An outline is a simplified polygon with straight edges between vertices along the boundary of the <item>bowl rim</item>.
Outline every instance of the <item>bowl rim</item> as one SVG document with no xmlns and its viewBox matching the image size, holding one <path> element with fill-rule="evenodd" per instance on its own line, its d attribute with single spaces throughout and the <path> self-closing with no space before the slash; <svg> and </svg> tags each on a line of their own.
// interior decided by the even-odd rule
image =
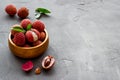
<svg viewBox="0 0 120 80">
<path fill-rule="evenodd" d="M 46 35 L 45 40 L 40 44 L 36 46 L 30 47 L 22 47 L 18 46 L 14 43 L 13 42 L 11 39 L 11 31 L 9 34 L 9 38 L 8 39 L 10 43 L 14 46 L 18 48 L 29 50 L 30 49 L 34 49 L 39 47 L 43 45 L 43 43 L 44 45 L 48 38 L 48 33 L 46 29 L 44 29 L 44 31 Z"/>
</svg>

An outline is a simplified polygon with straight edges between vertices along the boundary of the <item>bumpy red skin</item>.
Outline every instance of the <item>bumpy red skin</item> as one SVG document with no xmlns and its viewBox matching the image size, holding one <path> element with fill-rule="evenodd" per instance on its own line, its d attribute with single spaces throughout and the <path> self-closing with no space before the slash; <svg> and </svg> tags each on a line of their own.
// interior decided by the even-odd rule
<svg viewBox="0 0 120 80">
<path fill-rule="evenodd" d="M 34 42 L 33 36 L 31 31 L 27 31 L 25 35 L 28 42 Z"/>
<path fill-rule="evenodd" d="M 27 19 L 23 19 L 20 24 L 25 30 L 27 28 L 28 24 L 31 24 L 32 26 L 32 24 L 31 20 Z"/>
<path fill-rule="evenodd" d="M 30 71 L 33 67 L 34 65 L 32 61 L 29 61 L 25 63 L 22 65 L 22 70 L 26 71 Z"/>
<path fill-rule="evenodd" d="M 33 22 L 32 27 L 36 29 L 40 32 L 44 31 L 45 27 L 44 23 L 39 20 L 37 20 Z"/>
<path fill-rule="evenodd" d="M 21 7 L 18 11 L 17 15 L 21 18 L 23 19 L 27 17 L 29 14 L 29 10 L 25 7 Z"/>
<path fill-rule="evenodd" d="M 6 6 L 5 9 L 6 13 L 10 15 L 10 16 L 14 16 L 17 12 L 17 11 L 16 7 L 12 4 L 10 4 Z"/>
<path fill-rule="evenodd" d="M 39 40 L 35 42 L 31 45 L 36 46 L 42 43 L 43 42 Z"/>
<path fill-rule="evenodd" d="M 24 47 L 32 47 L 30 45 L 26 44 L 25 43 Z"/>
<path fill-rule="evenodd" d="M 11 31 L 11 35 L 13 36 L 17 33 L 19 32 L 12 30 Z M 12 26 L 12 28 L 17 26 L 22 27 L 20 25 L 16 24 Z"/>
<path fill-rule="evenodd" d="M 11 30 L 11 35 L 13 36 L 17 33 L 19 32 Z"/>
<path fill-rule="evenodd" d="M 37 36 L 39 40 L 40 35 L 39 31 L 38 31 L 35 29 L 30 29 L 32 30 L 27 31 L 25 35 L 28 42 L 35 42 L 33 37 L 35 36 L 33 35 L 32 34 L 33 31 Z M 36 39 L 36 41 L 37 41 L 37 40 Z"/>
<path fill-rule="evenodd" d="M 20 32 L 18 34 L 17 32 L 14 36 L 13 41 L 16 45 L 20 46 L 24 46 L 25 42 L 25 37 L 24 33 Z"/>
<path fill-rule="evenodd" d="M 45 32 L 41 32 L 40 35 L 40 40 L 43 41 L 44 41 L 44 40 L 46 36 Z"/>
</svg>

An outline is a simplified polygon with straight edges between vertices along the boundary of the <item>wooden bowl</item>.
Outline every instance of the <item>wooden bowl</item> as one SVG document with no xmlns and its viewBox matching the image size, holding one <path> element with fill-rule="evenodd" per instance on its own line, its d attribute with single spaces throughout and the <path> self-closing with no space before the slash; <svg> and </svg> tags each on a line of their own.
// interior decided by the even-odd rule
<svg viewBox="0 0 120 80">
<path fill-rule="evenodd" d="M 49 38 L 47 30 L 45 28 L 46 37 L 44 41 L 39 45 L 32 47 L 22 47 L 18 46 L 12 42 L 11 37 L 11 32 L 9 35 L 8 41 L 9 47 L 12 53 L 16 56 L 23 58 L 34 58 L 39 56 L 45 52 L 48 47 L 49 42 Z"/>
</svg>

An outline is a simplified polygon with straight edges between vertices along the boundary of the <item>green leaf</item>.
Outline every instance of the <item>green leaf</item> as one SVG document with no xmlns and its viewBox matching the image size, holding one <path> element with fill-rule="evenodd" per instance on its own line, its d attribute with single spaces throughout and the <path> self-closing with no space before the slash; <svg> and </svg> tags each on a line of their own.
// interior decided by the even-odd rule
<svg viewBox="0 0 120 80">
<path fill-rule="evenodd" d="M 38 8 L 34 11 L 44 14 L 49 13 L 52 13 L 50 11 L 44 8 Z"/>
<path fill-rule="evenodd" d="M 32 26 L 33 25 L 29 24 L 27 26 L 27 30 L 30 30 Z"/>
<path fill-rule="evenodd" d="M 26 31 L 22 28 L 18 26 L 14 27 L 11 29 L 18 32 L 24 32 Z"/>
</svg>

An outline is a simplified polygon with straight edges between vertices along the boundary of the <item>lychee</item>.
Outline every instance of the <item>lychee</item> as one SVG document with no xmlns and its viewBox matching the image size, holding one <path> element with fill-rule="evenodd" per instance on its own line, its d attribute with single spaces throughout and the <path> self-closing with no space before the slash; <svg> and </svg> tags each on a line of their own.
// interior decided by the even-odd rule
<svg viewBox="0 0 120 80">
<path fill-rule="evenodd" d="M 34 42 L 33 41 L 33 46 L 36 46 L 42 43 L 42 41 L 38 40 Z"/>
<path fill-rule="evenodd" d="M 23 46 L 25 43 L 25 37 L 24 33 L 20 32 L 18 34 L 17 32 L 14 36 L 13 41 L 16 45 L 21 46 Z"/>
<path fill-rule="evenodd" d="M 27 17 L 29 14 L 29 9 L 28 9 L 25 7 L 21 7 L 18 11 L 17 15 L 21 18 L 23 19 Z"/>
<path fill-rule="evenodd" d="M 40 32 L 40 40 L 43 41 L 44 41 L 44 40 L 46 36 L 45 32 Z"/>
<path fill-rule="evenodd" d="M 44 23 L 42 22 L 43 21 L 37 20 L 33 22 L 32 27 L 36 29 L 40 32 L 44 31 L 45 27 Z"/>
<path fill-rule="evenodd" d="M 10 4 L 6 6 L 5 9 L 6 13 L 10 15 L 10 16 L 14 16 L 17 12 L 17 11 L 16 7 L 12 4 Z"/>
<path fill-rule="evenodd" d="M 32 24 L 31 20 L 27 19 L 23 19 L 20 24 L 25 30 L 27 28 L 28 24 L 31 24 L 32 26 Z"/>
<path fill-rule="evenodd" d="M 23 28 L 18 24 L 16 24 L 12 26 L 11 35 L 13 36 L 17 33 L 19 32 L 12 29 L 15 27 L 18 27 Z"/>
<path fill-rule="evenodd" d="M 24 47 L 31 47 L 29 44 L 25 44 Z"/>
<path fill-rule="evenodd" d="M 30 71 L 33 67 L 33 62 L 32 61 L 29 61 L 25 62 L 22 66 L 22 70 L 26 71 Z"/>
<path fill-rule="evenodd" d="M 37 29 L 33 29 L 32 27 L 31 31 L 35 32 L 37 34 L 38 38 L 39 40 L 40 38 L 40 33 Z"/>
<path fill-rule="evenodd" d="M 37 30 L 33 29 L 32 29 L 28 31 L 27 31 L 25 35 L 28 42 L 34 42 L 38 40 L 40 35 L 40 34 Z"/>
</svg>

